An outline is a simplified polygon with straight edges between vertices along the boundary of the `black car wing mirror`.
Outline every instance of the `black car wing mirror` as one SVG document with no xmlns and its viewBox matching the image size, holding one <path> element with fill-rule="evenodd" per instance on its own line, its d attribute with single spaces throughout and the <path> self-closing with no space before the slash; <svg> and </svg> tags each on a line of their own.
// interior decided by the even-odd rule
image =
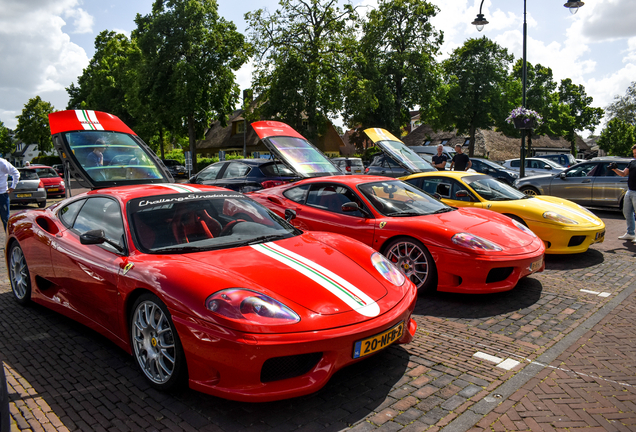
<svg viewBox="0 0 636 432">
<path fill-rule="evenodd" d="M 112 246 L 121 253 L 125 250 L 119 245 L 106 237 L 103 230 L 99 229 L 88 231 L 80 235 L 80 243 L 84 245 L 97 245 L 101 244 L 106 243 Z"/>
<path fill-rule="evenodd" d="M 297 217 L 296 211 L 292 209 L 286 209 L 285 212 L 285 219 L 289 222 Z"/>
<path fill-rule="evenodd" d="M 456 198 L 457 197 L 460 198 L 464 198 L 469 196 L 468 191 L 464 190 L 460 190 L 455 193 Z"/>
<path fill-rule="evenodd" d="M 442 196 L 442 195 L 436 192 L 432 195 L 435 199 L 436 199 L 441 201 L 443 197 Z"/>
<path fill-rule="evenodd" d="M 348 202 L 343 204 L 341 208 L 343 212 L 347 213 L 350 212 L 360 211 L 366 218 L 370 217 L 370 214 L 364 209 L 360 207 L 357 203 L 353 202 Z"/>
</svg>

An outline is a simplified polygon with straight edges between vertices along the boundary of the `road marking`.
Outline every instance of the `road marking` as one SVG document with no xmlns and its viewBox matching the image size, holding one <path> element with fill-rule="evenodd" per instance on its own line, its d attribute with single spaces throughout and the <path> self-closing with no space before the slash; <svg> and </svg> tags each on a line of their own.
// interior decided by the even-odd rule
<svg viewBox="0 0 636 432">
<path fill-rule="evenodd" d="M 482 352 L 477 351 L 473 356 L 474 357 L 491 362 L 495 363 L 497 367 L 501 368 L 505 370 L 511 370 L 521 363 L 510 358 L 505 359 L 501 358 Z"/>
<path fill-rule="evenodd" d="M 600 292 L 589 290 L 584 289 L 580 289 L 580 292 L 596 295 L 603 298 L 608 297 L 612 294 L 611 293 L 605 292 Z"/>
<path fill-rule="evenodd" d="M 521 363 L 517 361 L 510 358 L 508 358 L 502 362 L 497 365 L 498 368 L 501 368 L 505 370 L 510 370 L 520 364 Z"/>
</svg>

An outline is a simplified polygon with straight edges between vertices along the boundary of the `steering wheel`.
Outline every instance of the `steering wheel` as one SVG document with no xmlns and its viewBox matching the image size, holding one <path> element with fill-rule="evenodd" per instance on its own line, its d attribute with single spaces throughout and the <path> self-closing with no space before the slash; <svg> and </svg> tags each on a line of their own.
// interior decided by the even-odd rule
<svg viewBox="0 0 636 432">
<path fill-rule="evenodd" d="M 226 225 L 221 231 L 218 236 L 224 236 L 229 234 L 235 225 L 242 222 L 246 222 L 245 220 L 241 219 L 237 219 L 229 222 Z"/>
</svg>

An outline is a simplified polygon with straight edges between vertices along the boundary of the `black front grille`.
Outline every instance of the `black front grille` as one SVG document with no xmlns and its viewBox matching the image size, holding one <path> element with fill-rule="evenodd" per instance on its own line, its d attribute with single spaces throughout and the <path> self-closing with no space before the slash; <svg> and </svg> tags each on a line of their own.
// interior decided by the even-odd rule
<svg viewBox="0 0 636 432">
<path fill-rule="evenodd" d="M 265 383 L 300 376 L 310 371 L 319 361 L 322 357 L 323 353 L 319 352 L 291 356 L 279 357 L 269 359 L 264 362 L 261 372 L 261 382 Z"/>
<path fill-rule="evenodd" d="M 486 279 L 486 283 L 491 283 L 503 281 L 509 277 L 513 271 L 513 267 L 507 267 L 503 268 L 495 268 L 490 270 Z"/>
<path fill-rule="evenodd" d="M 572 236 L 568 244 L 568 247 L 573 247 L 581 245 L 585 240 L 586 236 Z"/>
</svg>

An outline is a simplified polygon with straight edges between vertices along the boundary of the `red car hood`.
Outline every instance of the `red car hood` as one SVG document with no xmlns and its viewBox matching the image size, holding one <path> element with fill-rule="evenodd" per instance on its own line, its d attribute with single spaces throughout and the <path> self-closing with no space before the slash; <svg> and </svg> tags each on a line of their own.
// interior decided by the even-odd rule
<svg viewBox="0 0 636 432">
<path fill-rule="evenodd" d="M 320 315 L 331 315 L 354 310 L 365 317 L 373 317 L 380 314 L 380 307 L 377 302 L 388 294 L 380 273 L 372 274 L 373 269 L 367 270 L 346 255 L 311 236 L 303 235 L 284 240 L 224 250 L 222 254 L 199 253 L 186 255 L 190 259 L 206 264 L 206 272 L 218 268 L 221 274 L 235 273 L 236 287 L 256 288 L 266 294 L 273 293 L 288 306 L 292 305 L 279 298 L 282 297 Z M 391 303 L 396 303 L 402 298 L 400 294 L 400 298 L 392 299 Z"/>
</svg>

